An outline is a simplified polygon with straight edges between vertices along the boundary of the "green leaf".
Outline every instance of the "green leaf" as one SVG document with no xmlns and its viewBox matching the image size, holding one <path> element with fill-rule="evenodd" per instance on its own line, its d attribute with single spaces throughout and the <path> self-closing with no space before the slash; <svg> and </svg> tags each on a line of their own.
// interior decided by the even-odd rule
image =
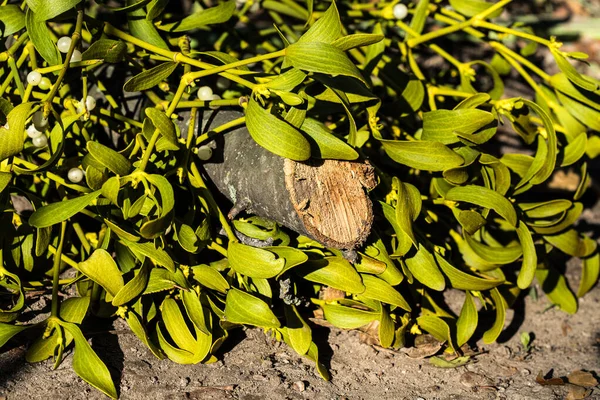
<svg viewBox="0 0 600 400">
<path fill-rule="evenodd" d="M 423 128 L 422 139 L 430 141 L 440 142 L 444 144 L 450 144 L 459 142 L 459 139 L 455 132 L 459 132 L 465 135 L 473 134 L 495 120 L 494 115 L 489 112 L 477 109 L 458 109 L 454 110 L 437 110 L 424 113 L 423 118 Z"/>
<path fill-rule="evenodd" d="M 61 55 L 52 39 L 52 36 L 46 22 L 38 17 L 30 7 L 26 12 L 26 17 L 25 21 L 28 34 L 35 48 L 46 62 L 51 66 L 60 64 L 62 61 Z M 39 1 L 46 3 L 44 0 Z"/>
<path fill-rule="evenodd" d="M 435 253 L 435 258 L 439 266 L 448 278 L 452 287 L 456 289 L 469 290 L 487 290 L 500 285 L 505 281 L 502 279 L 487 279 L 475 276 L 462 271 L 455 267 L 439 254 Z"/>
<path fill-rule="evenodd" d="M 21 104 L 13 108 L 7 115 L 7 123 L 9 126 L 9 130 L 2 126 L 0 126 L 0 161 L 2 161 L 9 157 L 19 154 L 22 151 L 24 143 L 24 137 L 25 123 L 35 103 L 30 102 Z"/>
<path fill-rule="evenodd" d="M 470 291 L 466 291 L 465 295 L 466 295 L 459 317 L 456 322 L 457 336 L 457 344 L 460 348 L 463 344 L 467 343 L 474 333 L 478 324 L 478 314 L 475 303 Z"/>
<path fill-rule="evenodd" d="M 420 35 L 424 28 L 428 14 L 429 10 L 429 0 L 419 0 L 415 10 L 414 15 L 411 21 L 410 26 L 413 31 Z"/>
<path fill-rule="evenodd" d="M 252 325 L 264 328 L 280 328 L 280 322 L 270 309 L 269 305 L 260 299 L 250 294 L 235 288 L 232 288 L 227 292 L 224 317 L 227 321 L 232 323 Z"/>
<path fill-rule="evenodd" d="M 171 272 L 175 272 L 175 265 L 172 259 L 166 251 L 160 248 L 156 248 L 153 242 L 137 243 L 122 240 L 123 244 L 124 244 L 132 251 L 142 257 L 148 257 L 152 260 L 155 265 L 162 266 Z"/>
<path fill-rule="evenodd" d="M 550 301 L 564 311 L 570 314 L 574 314 L 577 310 L 578 307 L 577 300 L 569 288 L 565 276 L 554 269 L 550 267 L 546 269 L 536 269 L 536 277 L 542 287 L 542 289 Z"/>
<path fill-rule="evenodd" d="M 171 290 L 175 288 L 181 288 L 186 289 L 190 286 L 180 268 L 173 272 L 159 268 L 155 268 L 151 270 L 148 284 L 143 294 L 155 293 L 168 290 Z"/>
<path fill-rule="evenodd" d="M 276 254 L 279 259 L 283 259 L 285 263 L 283 270 L 277 275 L 280 276 L 290 269 L 302 264 L 308 260 L 308 256 L 300 250 L 291 247 L 283 246 L 275 246 L 271 247 L 266 247 L 264 249 Z"/>
<path fill-rule="evenodd" d="M 3 323 L 0 322 L 0 349 L 5 344 L 13 337 L 22 331 L 28 328 L 28 326 L 20 326 Z"/>
<path fill-rule="evenodd" d="M 197 281 L 203 286 L 209 289 L 215 290 L 222 293 L 226 293 L 230 286 L 226 279 L 215 269 L 207 265 L 200 265 L 191 267 L 193 274 L 192 273 L 193 278 Z"/>
<path fill-rule="evenodd" d="M 299 42 L 311 42 L 332 43 L 342 35 L 342 26 L 337 8 L 335 2 L 333 1 L 327 10 L 310 28 L 299 40 Z"/>
<path fill-rule="evenodd" d="M 163 302 L 161 308 L 163 321 L 170 336 L 179 348 L 187 351 L 193 354 L 196 346 L 196 340 L 190 332 L 184 319 L 178 304 L 173 298 L 166 298 Z"/>
<path fill-rule="evenodd" d="M 95 160 L 99 162 L 115 174 L 122 176 L 128 175 L 131 168 L 131 164 L 127 158 L 112 149 L 97 142 L 92 141 L 88 141 L 86 145 L 88 151 Z"/>
<path fill-rule="evenodd" d="M 468 185 L 466 186 L 454 187 L 447 192 L 445 198 L 450 201 L 464 202 L 473 204 L 480 207 L 492 209 L 495 211 L 514 227 L 517 225 L 517 216 L 512 203 L 499 193 L 485 187 L 474 185 Z"/>
<path fill-rule="evenodd" d="M 312 282 L 320 283 L 346 292 L 358 294 L 363 293 L 365 290 L 361 277 L 348 261 L 340 257 L 327 257 L 317 260 L 311 260 L 295 270 L 302 278 Z"/>
<path fill-rule="evenodd" d="M 14 4 L 6 4 L 1 6 L 0 7 L 0 25 L 1 33 L 0 37 L 7 37 L 19 31 L 25 27 L 25 15 L 18 5 Z"/>
<path fill-rule="evenodd" d="M 493 326 L 484 333 L 483 338 L 484 343 L 489 344 L 495 341 L 503 330 L 506 316 L 506 306 L 504 298 L 501 295 L 497 288 L 493 288 L 490 292 L 495 307 L 496 313 L 496 317 Z"/>
<path fill-rule="evenodd" d="M 155 46 L 165 50 L 169 50 L 168 46 L 162 38 L 151 21 L 146 18 L 146 13 L 143 7 L 131 11 L 127 13 L 128 24 L 129 30 L 133 36 Z M 127 0 L 127 5 L 129 6 L 137 3 L 137 0 Z"/>
<path fill-rule="evenodd" d="M 453 350 L 455 345 L 452 342 L 450 328 L 446 322 L 441 318 L 437 316 L 433 315 L 425 315 L 417 318 L 417 322 L 419 326 L 430 334 L 439 341 L 448 343 Z"/>
<path fill-rule="evenodd" d="M 563 158 L 560 166 L 563 167 L 571 165 L 580 160 L 586 152 L 587 143 L 588 139 L 586 134 L 580 134 L 567 145 L 563 148 Z"/>
<path fill-rule="evenodd" d="M 399 307 L 409 312 L 411 311 L 411 307 L 401 294 L 388 283 L 382 279 L 371 275 L 362 274 L 361 277 L 366 290 L 360 295 L 366 298 L 381 301 L 381 302 Z"/>
<path fill-rule="evenodd" d="M 418 248 L 418 249 L 412 257 L 405 258 L 406 265 L 411 273 L 419 282 L 432 289 L 438 291 L 443 291 L 446 286 L 445 280 L 435 261 L 434 257 L 420 242 Z"/>
<path fill-rule="evenodd" d="M 599 86 L 598 82 L 589 77 L 583 75 L 578 72 L 571 64 L 563 54 L 561 51 L 551 46 L 550 45 L 550 50 L 556 61 L 558 66 L 561 70 L 568 78 L 571 82 L 585 90 L 590 91 L 594 91 L 598 90 Z"/>
<path fill-rule="evenodd" d="M 563 213 L 572 207 L 573 203 L 569 200 L 563 199 L 557 199 L 544 202 L 528 203 L 518 203 L 518 206 L 524 211 L 526 216 L 530 218 L 547 218 L 555 216 Z"/>
<path fill-rule="evenodd" d="M 148 335 L 140 317 L 136 313 L 130 310 L 125 314 L 125 319 L 129 326 L 131 330 L 151 351 L 158 359 L 164 359 L 164 356 L 161 351 L 159 347 L 152 342 Z"/>
<path fill-rule="evenodd" d="M 160 207 L 158 217 L 144 223 L 140 229 L 140 234 L 147 239 L 154 239 L 158 237 L 168 229 L 172 222 L 175 203 L 173 188 L 167 178 L 161 175 L 154 174 L 146 176 L 147 180 L 157 189 L 160 195 L 161 203 L 156 205 Z"/>
<path fill-rule="evenodd" d="M 100 249 L 96 249 L 88 259 L 78 264 L 77 269 L 106 290 L 113 298 L 124 286 L 124 281 L 120 270 L 112 257 L 106 250 Z"/>
<path fill-rule="evenodd" d="M 197 293 L 193 290 L 181 290 L 180 292 L 182 301 L 190 320 L 191 320 L 195 327 L 206 335 L 212 335 L 207 324 L 202 305 L 199 297 Z"/>
<path fill-rule="evenodd" d="M 29 218 L 29 225 L 38 228 L 43 228 L 48 227 L 66 220 L 72 217 L 93 203 L 100 195 L 100 191 L 96 191 L 73 199 L 65 200 L 61 202 L 53 203 L 42 207 L 35 211 Z"/>
<path fill-rule="evenodd" d="M 547 242 L 564 253 L 575 257 L 584 258 L 590 256 L 597 248 L 596 242 L 586 237 L 582 237 L 576 229 L 570 229 L 555 235 L 547 235 L 543 236 L 545 241 Z"/>
<path fill-rule="evenodd" d="M 460 166 L 465 162 L 462 157 L 440 142 L 418 141 L 380 140 L 386 153 L 396 162 L 412 168 L 429 171 L 441 171 Z"/>
<path fill-rule="evenodd" d="M 146 19 L 150 20 L 151 21 L 157 18 L 161 15 L 168 4 L 170 0 L 153 0 L 148 3 L 147 8 L 147 12 Z"/>
<path fill-rule="evenodd" d="M 286 48 L 286 58 L 291 66 L 304 71 L 335 76 L 339 75 L 352 77 L 364 82 L 365 81 L 359 70 L 343 51 L 331 44 L 319 42 L 298 42 L 291 45 Z"/>
<path fill-rule="evenodd" d="M 337 39 L 331 43 L 338 48 L 343 51 L 347 51 L 358 47 L 369 46 L 383 41 L 384 37 L 382 34 L 372 34 L 358 33 L 341 37 Z"/>
<path fill-rule="evenodd" d="M 325 303 L 321 305 L 326 320 L 333 325 L 342 329 L 356 329 L 368 324 L 373 321 L 378 320 L 380 316 L 380 312 L 362 310 L 357 308 L 349 307 Z"/>
<path fill-rule="evenodd" d="M 600 275 L 600 253 L 597 253 L 592 256 L 583 260 L 582 271 L 579 287 L 577 293 L 577 297 L 583 297 L 586 293 L 590 291 L 592 287 L 596 284 Z"/>
<path fill-rule="evenodd" d="M 137 274 L 118 291 L 112 301 L 112 306 L 120 306 L 129 302 L 144 292 L 149 280 L 151 267 L 150 267 L 149 263 L 143 263 Z"/>
<path fill-rule="evenodd" d="M 59 324 L 74 337 L 75 347 L 72 365 L 73 369 L 82 379 L 108 396 L 114 399 L 118 397 L 108 369 L 102 361 L 97 355 L 88 343 L 78 326 L 74 324 L 60 321 Z"/>
<path fill-rule="evenodd" d="M 450 0 L 450 4 L 455 10 L 464 15 L 468 17 L 472 17 L 483 12 L 493 5 L 493 3 L 488 2 L 481 0 Z M 502 13 L 503 9 L 501 8 L 493 12 L 495 13 L 490 14 L 488 18 L 494 18 L 498 16 Z"/>
<path fill-rule="evenodd" d="M 229 242 L 227 254 L 229 262 L 235 271 L 244 275 L 254 278 L 272 278 L 278 275 L 283 269 L 285 264 L 285 260 L 280 258 L 278 260 L 273 253 L 263 249 L 250 246 L 237 242 Z"/>
<path fill-rule="evenodd" d="M 305 118 L 300 129 L 310 137 L 309 141 L 311 144 L 311 156 L 318 158 L 325 159 L 354 160 L 358 158 L 358 154 L 355 150 L 342 140 L 337 138 L 324 124 L 317 120 L 310 118 Z"/>
<path fill-rule="evenodd" d="M 146 70 L 131 78 L 124 84 L 123 89 L 126 92 L 135 92 L 147 90 L 157 85 L 168 78 L 175 70 L 177 68 L 178 64 L 174 62 L 164 62 L 150 69 Z"/>
<path fill-rule="evenodd" d="M 124 41 L 105 39 L 99 39 L 91 44 L 89 48 L 82 53 L 82 60 L 100 59 L 110 63 L 119 63 L 123 60 L 127 52 L 127 46 Z"/>
<path fill-rule="evenodd" d="M 503 265 L 512 263 L 518 259 L 523 253 L 521 245 L 500 246 L 496 247 L 487 245 L 477 241 L 468 234 L 464 234 L 466 241 L 473 251 L 484 260 L 490 263 Z M 519 227 L 522 226 L 520 222 Z"/>
<path fill-rule="evenodd" d="M 261 146 L 273 153 L 282 157 L 298 161 L 302 161 L 307 160 L 310 156 L 310 144 L 296 128 L 274 115 L 264 108 L 251 96 L 246 111 L 246 124 L 249 132 L 253 139 Z"/>
<path fill-rule="evenodd" d="M 39 21 L 45 21 L 53 18 L 73 8 L 83 0 L 26 0 L 28 7 L 35 12 Z"/>
<path fill-rule="evenodd" d="M 312 342 L 312 332 L 310 328 L 300 315 L 297 309 L 294 305 L 288 305 L 284 305 L 284 309 L 286 320 L 286 324 L 287 330 L 291 344 L 291 346 L 299 355 L 303 355 L 307 353 Z"/>
<path fill-rule="evenodd" d="M 8 172 L 0 172 L 0 193 L 2 193 L 8 186 L 12 180 L 12 173 Z"/>
<path fill-rule="evenodd" d="M 393 345 L 395 337 L 395 326 L 394 322 L 385 307 L 381 306 L 381 314 L 379 320 L 379 325 L 378 334 L 380 345 L 385 348 L 389 348 Z"/>
<path fill-rule="evenodd" d="M 236 8 L 236 4 L 235 0 L 230 0 L 213 7 L 201 9 L 177 22 L 157 26 L 159 29 L 171 32 L 181 32 L 200 28 L 209 25 L 222 23 L 228 21 L 232 16 Z"/>
</svg>

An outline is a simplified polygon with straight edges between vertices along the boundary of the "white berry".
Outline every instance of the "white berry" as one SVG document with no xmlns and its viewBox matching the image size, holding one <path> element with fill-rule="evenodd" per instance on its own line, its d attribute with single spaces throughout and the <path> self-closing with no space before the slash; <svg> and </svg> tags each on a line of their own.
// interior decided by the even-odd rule
<svg viewBox="0 0 600 400">
<path fill-rule="evenodd" d="M 48 126 L 48 122 L 49 124 L 48 118 L 45 118 L 42 111 L 37 111 L 33 116 L 32 121 L 35 126 L 36 129 L 43 132 Z"/>
<path fill-rule="evenodd" d="M 68 171 L 68 179 L 73 183 L 80 183 L 83 179 L 84 175 L 83 171 L 79 168 L 73 168 Z"/>
<path fill-rule="evenodd" d="M 37 130 L 34 124 L 32 124 L 27 128 L 26 132 L 29 138 L 33 139 L 34 138 L 41 136 L 43 133 Z"/>
<path fill-rule="evenodd" d="M 408 14 L 408 10 L 406 5 L 401 3 L 397 3 L 393 8 L 393 17 L 399 20 L 403 20 Z"/>
<path fill-rule="evenodd" d="M 46 135 L 44 134 L 41 135 L 32 139 L 32 142 L 35 147 L 40 148 L 46 147 L 48 143 L 48 139 Z"/>
<path fill-rule="evenodd" d="M 49 78 L 45 77 L 43 77 L 40 82 L 38 87 L 42 90 L 48 90 L 51 88 L 52 84 Z"/>
<path fill-rule="evenodd" d="M 82 56 L 80 51 L 78 50 L 74 50 L 71 57 L 70 61 L 71 63 L 76 62 L 78 62 L 82 60 Z"/>
<path fill-rule="evenodd" d="M 210 101 L 212 97 L 213 93 L 212 89 L 208 86 L 203 86 L 198 89 L 197 95 L 199 99 L 199 100 L 206 101 Z"/>
<path fill-rule="evenodd" d="M 27 76 L 27 81 L 30 85 L 34 86 L 38 86 L 40 83 L 42 79 L 42 74 L 36 71 L 31 71 Z"/>
<path fill-rule="evenodd" d="M 205 161 L 210 159 L 212 155 L 212 149 L 208 146 L 205 145 L 198 148 L 197 155 L 199 159 Z"/>
<path fill-rule="evenodd" d="M 85 100 L 85 106 L 88 111 L 92 111 L 96 106 L 96 100 L 95 98 L 91 96 L 87 96 Z M 84 101 L 84 99 L 81 99 L 80 102 L 81 107 L 83 107 Z M 83 108 L 78 108 L 78 112 L 82 112 L 83 110 Z"/>
<path fill-rule="evenodd" d="M 213 94 L 211 100 L 219 100 L 222 98 L 219 95 L 215 94 Z M 208 108 L 215 110 L 219 108 L 221 106 L 216 105 L 212 105 Z"/>
<path fill-rule="evenodd" d="M 59 51 L 63 53 L 67 53 L 68 52 L 71 45 L 72 40 L 71 37 L 65 36 L 63 36 L 58 40 L 57 45 Z"/>
</svg>

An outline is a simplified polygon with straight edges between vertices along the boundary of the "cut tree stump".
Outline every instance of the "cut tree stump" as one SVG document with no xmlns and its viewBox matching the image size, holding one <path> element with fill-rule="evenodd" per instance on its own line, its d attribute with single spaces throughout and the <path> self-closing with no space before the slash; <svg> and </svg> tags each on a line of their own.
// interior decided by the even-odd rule
<svg viewBox="0 0 600 400">
<path fill-rule="evenodd" d="M 370 233 L 373 219 L 372 204 L 367 193 L 377 184 L 373 168 L 368 162 L 311 159 L 307 162 L 298 162 L 280 157 L 259 146 L 250 136 L 245 125 L 214 137 L 212 158 L 203 165 L 207 175 L 219 191 L 234 204 L 228 218 L 233 218 L 242 211 L 275 221 L 301 234 L 308 236 L 329 247 L 347 250 L 355 249 L 363 243 Z M 218 111 L 203 117 L 203 133 L 244 115 L 234 111 Z M 277 132 L 272 132 L 273 140 L 277 140 Z"/>
</svg>

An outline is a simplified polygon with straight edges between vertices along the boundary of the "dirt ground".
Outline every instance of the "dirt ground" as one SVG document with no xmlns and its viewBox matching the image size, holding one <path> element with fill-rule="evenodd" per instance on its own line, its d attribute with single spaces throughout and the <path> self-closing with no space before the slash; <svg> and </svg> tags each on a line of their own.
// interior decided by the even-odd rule
<svg viewBox="0 0 600 400">
<path fill-rule="evenodd" d="M 272 342 L 258 329 L 247 330 L 231 341 L 220 361 L 210 365 L 178 365 L 166 360 L 157 360 L 120 324 L 114 327 L 117 332 L 95 338 L 92 344 L 119 378 L 121 399 L 240 399 L 244 400 L 317 399 L 564 399 L 568 392 L 568 386 L 540 386 L 534 379 L 540 370 L 545 374 L 552 370 L 555 376 L 565 376 L 572 371 L 580 369 L 600 373 L 600 327 L 598 316 L 600 304 L 600 289 L 596 288 L 580 302 L 581 309 L 576 315 L 570 316 L 556 309 L 545 310 L 549 304 L 541 297 L 536 303 L 527 297 L 523 311 L 509 314 L 520 326 L 507 325 L 509 331 L 532 332 L 535 336 L 531 353 L 526 358 L 517 333 L 503 343 L 488 345 L 479 344 L 484 353 L 464 367 L 445 369 L 432 366 L 427 359 L 411 359 L 406 354 L 381 351 L 360 342 L 358 332 L 330 331 L 324 329 L 317 331 L 324 343 L 320 347 L 325 359 L 329 358 L 332 380 L 326 383 L 316 375 L 313 366 L 284 345 Z M 71 356 L 54 372 L 51 361 L 33 365 L 24 364 L 24 348 L 18 347 L 0 356 L 0 399 L 100 399 L 105 398 L 76 376 L 70 368 Z M 600 390 L 596 389 L 588 398 L 600 398 Z"/>
<path fill-rule="evenodd" d="M 230 399 L 253 400 L 308 399 L 511 399 L 566 399 L 572 386 L 542 386 L 535 382 L 538 372 L 564 378 L 572 371 L 581 370 L 592 372 L 597 380 L 600 372 L 600 287 L 596 288 L 580 301 L 580 311 L 573 316 L 549 307 L 548 301 L 537 286 L 538 300 L 528 296 L 515 309 L 509 311 L 504 331 L 498 343 L 487 345 L 477 343 L 480 353 L 468 365 L 452 369 L 435 367 L 426 359 L 414 359 L 402 352 L 383 351 L 361 342 L 358 333 L 317 327 L 314 334 L 323 360 L 330 370 L 333 379 L 326 383 L 316 373 L 312 364 L 298 356 L 284 344 L 272 341 L 259 329 L 236 330 L 219 354 L 220 361 L 209 365 L 178 365 L 166 360 L 157 360 L 120 321 L 105 329 L 111 332 L 93 335 L 92 345 L 108 365 L 119 387 L 121 399 Z M 0 400 L 35 399 L 103 399 L 103 395 L 78 378 L 71 369 L 71 354 L 57 370 L 52 370 L 52 361 L 29 366 L 24 360 L 25 346 L 20 346 L 0 355 Z M 600 203 L 584 212 L 582 224 L 592 227 L 600 220 Z M 575 287 L 580 265 L 574 260 L 568 263 L 567 273 L 571 286 Z M 533 338 L 531 352 L 525 352 L 520 341 L 521 332 L 529 332 Z M 458 292 L 449 292 L 447 302 L 451 306 L 463 304 Z M 600 388 L 596 387 L 586 398 L 600 400 Z"/>
</svg>

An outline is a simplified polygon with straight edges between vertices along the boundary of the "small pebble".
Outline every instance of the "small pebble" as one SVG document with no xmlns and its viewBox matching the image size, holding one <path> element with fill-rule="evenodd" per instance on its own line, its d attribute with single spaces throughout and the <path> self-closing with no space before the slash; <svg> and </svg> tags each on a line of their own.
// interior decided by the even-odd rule
<svg viewBox="0 0 600 400">
<path fill-rule="evenodd" d="M 306 389 L 305 384 L 303 381 L 297 381 L 293 383 L 292 387 L 295 391 L 302 392 Z"/>
</svg>

